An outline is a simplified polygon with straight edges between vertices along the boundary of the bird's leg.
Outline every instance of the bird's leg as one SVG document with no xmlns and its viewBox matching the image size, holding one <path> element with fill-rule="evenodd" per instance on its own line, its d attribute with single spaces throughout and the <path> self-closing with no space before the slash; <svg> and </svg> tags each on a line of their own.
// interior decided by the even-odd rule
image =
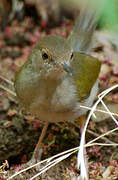
<svg viewBox="0 0 118 180">
<path fill-rule="evenodd" d="M 80 127 L 80 131 L 82 135 L 82 131 L 86 120 L 86 116 L 84 115 L 80 116 L 78 119 L 78 123 Z"/>
<path fill-rule="evenodd" d="M 46 133 L 49 123 L 50 122 L 46 122 L 41 133 L 39 140 L 36 146 L 31 159 L 28 163 L 27 161 L 27 165 L 31 165 L 38 162 L 39 160 L 40 162 L 40 159 L 42 151 L 41 146 Z"/>
<path fill-rule="evenodd" d="M 35 155 L 35 158 L 37 162 L 39 159 L 39 151 L 41 147 L 41 145 L 45 136 L 49 123 L 50 122 L 46 122 L 46 124 L 44 126 L 42 131 L 38 142 L 34 151 Z"/>
</svg>

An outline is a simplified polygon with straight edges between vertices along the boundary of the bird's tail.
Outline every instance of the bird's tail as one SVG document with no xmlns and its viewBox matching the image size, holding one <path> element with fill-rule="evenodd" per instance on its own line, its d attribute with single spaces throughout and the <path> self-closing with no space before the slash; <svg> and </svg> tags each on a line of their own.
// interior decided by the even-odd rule
<svg viewBox="0 0 118 180">
<path fill-rule="evenodd" d="M 90 46 L 92 38 L 93 33 L 96 27 L 97 23 L 102 11 L 104 4 L 105 0 L 84 0 L 82 1 L 81 2 L 80 11 L 79 15 L 76 20 L 75 23 L 73 30 L 70 34 L 68 38 L 68 40 L 72 47 L 73 51 L 80 52 L 88 52 L 90 50 Z"/>
</svg>

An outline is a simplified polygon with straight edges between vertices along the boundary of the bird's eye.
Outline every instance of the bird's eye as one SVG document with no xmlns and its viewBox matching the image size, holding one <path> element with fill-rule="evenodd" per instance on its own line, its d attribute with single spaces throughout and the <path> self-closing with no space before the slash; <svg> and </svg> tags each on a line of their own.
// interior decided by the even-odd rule
<svg viewBox="0 0 118 180">
<path fill-rule="evenodd" d="M 44 52 L 42 53 L 42 57 L 44 60 L 48 59 L 48 54 Z"/>
<path fill-rule="evenodd" d="M 71 55 L 71 60 L 73 57 L 73 52 Z"/>
</svg>

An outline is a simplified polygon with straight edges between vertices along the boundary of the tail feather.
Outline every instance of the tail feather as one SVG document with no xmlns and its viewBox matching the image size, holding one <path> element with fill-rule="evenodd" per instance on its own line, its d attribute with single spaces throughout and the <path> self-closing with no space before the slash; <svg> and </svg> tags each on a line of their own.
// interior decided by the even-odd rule
<svg viewBox="0 0 118 180">
<path fill-rule="evenodd" d="M 90 49 L 91 42 L 92 40 L 92 36 L 97 24 L 99 18 L 101 14 L 103 8 L 104 0 L 99 0 L 99 3 L 98 0 L 83 0 L 81 3 L 81 9 L 80 13 L 75 22 L 75 25 L 72 32 L 71 33 L 68 38 L 68 40 L 71 45 L 73 49 L 73 51 L 80 52 L 88 52 Z"/>
</svg>

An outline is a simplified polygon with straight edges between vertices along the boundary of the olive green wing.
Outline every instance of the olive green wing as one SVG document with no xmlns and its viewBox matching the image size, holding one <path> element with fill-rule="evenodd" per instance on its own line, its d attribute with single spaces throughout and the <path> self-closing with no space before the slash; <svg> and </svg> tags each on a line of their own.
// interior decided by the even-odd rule
<svg viewBox="0 0 118 180">
<path fill-rule="evenodd" d="M 87 97 L 89 94 L 92 88 L 98 77 L 100 71 L 101 63 L 98 59 L 85 54 L 80 53 L 76 52 L 74 52 L 73 55 L 73 59 L 71 65 L 72 74 L 77 88 L 78 99 L 81 100 Z"/>
</svg>

